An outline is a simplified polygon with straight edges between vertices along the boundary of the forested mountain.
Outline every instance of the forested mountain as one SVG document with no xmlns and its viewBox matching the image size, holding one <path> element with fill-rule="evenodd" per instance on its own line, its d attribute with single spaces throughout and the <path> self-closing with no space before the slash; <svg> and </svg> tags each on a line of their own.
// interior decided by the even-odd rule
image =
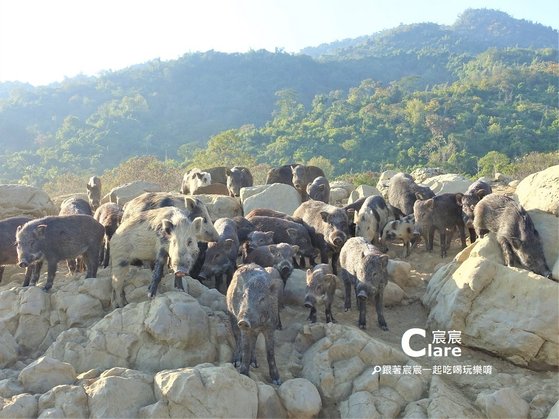
<svg viewBox="0 0 559 419">
<path fill-rule="evenodd" d="M 310 55 L 260 51 L 238 54 L 212 52 L 188 54 L 177 60 L 165 62 L 156 60 L 96 77 L 75 77 L 50 86 L 35 87 L 18 83 L 0 85 L 0 182 L 23 180 L 37 185 L 66 171 L 99 173 L 135 155 L 154 155 L 191 164 L 218 153 L 220 141 L 238 145 L 234 151 L 250 157 L 252 161 L 272 164 L 306 160 L 319 155 L 331 161 L 337 174 L 350 171 L 377 170 L 389 164 L 407 167 L 439 160 L 464 172 L 474 172 L 475 158 L 495 149 L 514 157 L 530 151 L 557 150 L 559 120 L 557 104 L 557 31 L 491 10 L 467 10 L 451 28 L 428 23 L 400 27 L 370 36 L 305 50 Z"/>
</svg>

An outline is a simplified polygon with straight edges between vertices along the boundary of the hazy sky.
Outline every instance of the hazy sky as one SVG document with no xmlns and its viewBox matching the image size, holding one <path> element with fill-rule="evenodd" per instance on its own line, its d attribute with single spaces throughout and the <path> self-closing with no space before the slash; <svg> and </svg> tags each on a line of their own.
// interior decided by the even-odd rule
<svg viewBox="0 0 559 419">
<path fill-rule="evenodd" d="M 516 18 L 529 20 L 559 29 L 559 1 L 555 0 L 153 0 L 0 0 L 0 82 L 17 80 L 39 85 L 61 80 L 79 74 L 94 75 L 104 70 L 116 70 L 156 58 L 164 60 L 175 59 L 189 52 L 213 50 L 228 52 L 244 52 L 250 50 L 283 48 L 286 52 L 296 52 L 305 47 L 370 34 L 405 23 L 433 22 L 440 24 L 452 24 L 460 13 L 469 8 L 489 8 L 503 11 Z"/>
</svg>

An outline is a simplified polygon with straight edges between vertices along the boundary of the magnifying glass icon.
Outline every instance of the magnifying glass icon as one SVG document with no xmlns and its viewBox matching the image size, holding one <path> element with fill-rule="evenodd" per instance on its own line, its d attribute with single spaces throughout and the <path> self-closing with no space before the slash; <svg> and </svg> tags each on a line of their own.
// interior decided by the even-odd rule
<svg viewBox="0 0 559 419">
<path fill-rule="evenodd" d="M 382 370 L 381 366 L 378 365 L 373 368 L 373 373 L 372 373 L 373 375 L 377 373 L 380 373 Z"/>
</svg>

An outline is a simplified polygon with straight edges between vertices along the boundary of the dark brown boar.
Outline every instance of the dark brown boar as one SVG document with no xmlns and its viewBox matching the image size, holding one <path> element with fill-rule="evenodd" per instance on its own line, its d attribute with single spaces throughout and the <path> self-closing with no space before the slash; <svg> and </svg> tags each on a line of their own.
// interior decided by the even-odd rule
<svg viewBox="0 0 559 419">
<path fill-rule="evenodd" d="M 285 283 L 293 271 L 293 257 L 299 251 L 298 246 L 293 246 L 286 243 L 281 243 L 277 244 L 258 247 L 248 254 L 246 260 L 243 260 L 243 263 L 255 263 L 263 267 L 273 267 L 277 269 Z"/>
<path fill-rule="evenodd" d="M 405 215 L 413 214 L 413 207 L 414 203 L 417 199 L 418 194 L 424 200 L 436 196 L 430 188 L 416 184 L 414 180 L 410 175 L 402 173 L 398 173 L 390 179 L 388 188 L 387 197 L 389 204 L 400 210 Z"/>
<path fill-rule="evenodd" d="M 306 273 L 306 280 L 307 284 L 304 302 L 304 306 L 310 309 L 309 320 L 313 323 L 317 322 L 316 305 L 324 305 L 325 311 L 326 322 L 336 322 L 332 315 L 331 306 L 334 298 L 336 287 L 336 276 L 332 274 L 332 268 L 327 264 L 317 264 L 312 270 L 308 269 Z"/>
<path fill-rule="evenodd" d="M 100 260 L 104 268 L 108 267 L 110 255 L 110 240 L 120 224 L 122 219 L 123 211 L 122 207 L 118 204 L 108 202 L 110 203 L 105 203 L 98 207 L 93 217 L 104 227 L 105 231 L 103 247 L 100 256 Z"/>
<path fill-rule="evenodd" d="M 301 196 L 303 201 L 306 201 L 308 199 L 307 190 L 307 185 L 311 183 L 318 177 L 325 177 L 323 170 L 315 166 L 297 165 L 292 168 L 292 183 L 295 188 L 299 192 Z"/>
<path fill-rule="evenodd" d="M 92 176 L 88 181 L 87 186 L 86 184 L 88 200 L 91 207 L 92 211 L 94 211 L 100 206 L 101 198 L 101 179 L 96 176 Z"/>
<path fill-rule="evenodd" d="M 530 216 L 523 207 L 507 196 L 495 194 L 490 194 L 481 199 L 475 207 L 473 223 L 478 236 L 482 237 L 488 232 L 493 232 L 502 249 L 506 266 L 518 266 L 551 279 L 551 272 L 546 262 L 541 241 L 538 233 Z"/>
<path fill-rule="evenodd" d="M 473 227 L 474 211 L 476 205 L 483 197 L 492 193 L 492 189 L 489 184 L 481 180 L 478 180 L 470 185 L 467 191 L 462 195 L 457 195 L 458 203 L 462 208 L 463 218 L 466 227 L 469 231 L 470 241 L 472 244 L 476 239 L 475 227 Z"/>
<path fill-rule="evenodd" d="M 16 242 L 16 232 L 19 227 L 32 220 L 32 218 L 24 216 L 15 217 L 11 217 L 0 221 L 0 281 L 1 283 L 5 265 L 16 265 L 18 261 Z M 42 262 L 39 262 L 39 264 L 35 263 L 27 267 L 25 271 L 24 286 L 27 286 L 30 282 L 34 284 L 38 281 Z"/>
<path fill-rule="evenodd" d="M 276 168 L 272 168 L 268 171 L 266 179 L 265 184 L 281 183 L 293 186 L 292 177 L 292 169 L 298 164 L 292 164 L 288 165 L 284 165 Z"/>
<path fill-rule="evenodd" d="M 99 256 L 105 228 L 92 217 L 87 215 L 68 215 L 66 216 L 50 216 L 30 221 L 17 229 L 16 236 L 18 258 L 20 267 L 27 267 L 36 262 L 46 260 L 48 268 L 47 281 L 44 290 L 48 291 L 52 287 L 57 268 L 58 261 L 72 259 L 81 255 L 87 268 L 86 277 L 96 277 L 99 261 Z"/>
<path fill-rule="evenodd" d="M 250 365 L 257 368 L 256 349 L 256 341 L 259 334 L 263 333 L 265 339 L 268 365 L 272 382 L 277 385 L 281 384 L 280 378 L 275 359 L 275 351 L 274 334 L 278 324 L 278 284 L 265 269 L 255 264 L 248 264 L 238 268 L 234 274 L 226 296 L 226 303 L 229 317 L 236 342 L 236 347 L 232 361 L 235 367 L 240 366 L 240 373 L 248 376 Z"/>
<path fill-rule="evenodd" d="M 253 176 L 248 168 L 239 166 L 234 167 L 226 171 L 227 179 L 227 188 L 231 197 L 240 197 L 240 189 L 244 187 L 249 187 L 253 186 Z"/>
<path fill-rule="evenodd" d="M 306 192 L 308 197 L 313 200 L 321 201 L 325 203 L 329 203 L 330 197 L 330 186 L 328 180 L 323 176 L 319 176 L 314 179 L 311 183 L 307 184 L 306 188 Z"/>
<path fill-rule="evenodd" d="M 388 327 L 383 315 L 384 305 L 383 299 L 384 289 L 388 281 L 388 274 L 387 270 L 388 260 L 388 256 L 382 253 L 378 248 L 368 243 L 362 237 L 356 237 L 348 239 L 342 249 L 340 255 L 340 276 L 344 284 L 345 290 L 345 300 L 344 307 L 346 311 L 350 309 L 351 305 L 351 291 L 352 285 L 355 290 L 359 312 L 358 326 L 363 329 L 366 327 L 366 305 L 367 301 L 374 301 L 377 314 L 378 323 L 382 330 L 388 331 Z"/>
</svg>

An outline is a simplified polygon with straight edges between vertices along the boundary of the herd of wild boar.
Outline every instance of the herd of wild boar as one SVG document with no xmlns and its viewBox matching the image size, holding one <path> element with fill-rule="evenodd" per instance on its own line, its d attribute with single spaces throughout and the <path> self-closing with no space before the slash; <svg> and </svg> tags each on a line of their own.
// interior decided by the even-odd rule
<svg viewBox="0 0 559 419">
<path fill-rule="evenodd" d="M 274 383 L 281 382 L 274 358 L 274 330 L 281 329 L 280 310 L 283 289 L 294 268 L 307 268 L 307 288 L 303 304 L 310 310 L 309 321 L 317 322 L 317 306 L 323 306 L 326 322 L 334 322 L 332 306 L 338 276 L 343 284 L 345 293 L 344 309 L 349 310 L 354 292 L 358 311 L 358 327 L 366 328 L 366 307 L 368 300 L 374 303 L 380 329 L 389 330 L 383 315 L 383 293 L 388 280 L 387 241 L 402 241 L 404 259 L 421 239 L 427 251 L 433 251 L 434 233 L 438 231 L 441 257 L 446 256 L 453 234 L 458 231 L 462 247 L 466 246 L 466 227 L 472 242 L 488 232 L 495 233 L 507 265 L 521 267 L 551 278 L 537 231 L 527 212 L 511 198 L 493 193 L 490 185 L 480 180 L 473 183 L 465 193 L 435 195 L 430 188 L 416 184 L 410 175 L 399 173 L 390 179 L 387 196 L 369 196 L 342 207 L 329 204 L 330 185 L 322 170 L 315 166 L 287 165 L 269 170 L 266 183 L 284 183 L 293 186 L 301 195 L 302 203 L 291 215 L 260 207 L 243 216 L 212 220 L 205 205 L 195 194 L 201 191 L 239 197 L 241 188 L 253 186 L 253 176 L 247 167 L 195 169 L 185 173 L 179 192 L 147 192 L 120 206 L 115 203 L 101 203 L 101 183 L 99 177 L 92 177 L 87 184 L 88 201 L 71 197 L 62 203 L 59 215 L 40 218 L 14 217 L 0 221 L 0 265 L 17 264 L 26 270 L 23 286 L 37 284 L 43 262 L 47 263 L 47 280 L 43 290 L 51 289 L 59 261 L 67 261 L 71 273 L 85 269 L 87 277 L 95 277 L 100 264 L 111 269 L 113 308 L 126 306 L 125 285 L 132 275 L 130 265 L 149 267 L 153 272 L 147 296 L 154 297 L 165 269 L 174 272 L 176 289 L 184 289 L 182 277 L 186 275 L 211 284 L 226 296 L 226 305 L 237 344 L 233 361 L 243 374 L 248 374 L 250 365 L 256 366 L 255 342 L 259 333 L 264 333 L 270 374 Z"/>
</svg>

